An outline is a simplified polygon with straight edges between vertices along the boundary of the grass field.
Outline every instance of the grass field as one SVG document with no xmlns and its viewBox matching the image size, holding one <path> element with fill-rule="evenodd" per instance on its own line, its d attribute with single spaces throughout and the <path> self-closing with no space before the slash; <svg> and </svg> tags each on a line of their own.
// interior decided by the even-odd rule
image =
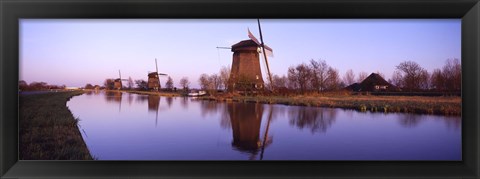
<svg viewBox="0 0 480 179">
<path fill-rule="evenodd" d="M 79 120 L 73 116 L 71 112 L 66 105 L 67 101 L 73 96 L 83 94 L 83 91 L 72 91 L 70 92 L 55 92 L 35 94 L 20 95 L 19 100 L 19 156 L 20 160 L 89 160 L 93 159 L 84 141 L 77 125 Z"/>
<path fill-rule="evenodd" d="M 386 113 L 395 112 L 408 113 L 427 114 L 444 115 L 461 116 L 461 97 L 457 96 L 438 96 L 434 97 L 424 96 L 385 96 L 363 95 L 354 95 L 334 93 L 330 94 L 325 94 L 294 95 L 290 96 L 265 96 L 261 95 L 253 96 L 246 96 L 227 94 L 222 95 L 201 97 L 200 99 L 208 100 L 227 101 L 248 102 L 274 104 L 279 104 L 305 106 L 311 106 L 352 109 L 360 111 L 385 112 Z"/>
</svg>

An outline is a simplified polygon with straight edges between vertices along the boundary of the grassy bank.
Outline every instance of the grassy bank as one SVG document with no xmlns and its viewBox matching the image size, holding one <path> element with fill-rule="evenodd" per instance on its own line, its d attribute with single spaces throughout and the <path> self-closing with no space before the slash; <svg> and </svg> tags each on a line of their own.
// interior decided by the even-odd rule
<svg viewBox="0 0 480 179">
<path fill-rule="evenodd" d="M 224 94 L 222 95 L 201 97 L 200 99 L 209 100 L 226 101 L 247 102 L 273 104 L 279 104 L 305 106 L 311 106 L 353 109 L 359 111 L 386 112 L 385 113 L 393 112 L 427 114 L 461 116 L 461 97 L 456 96 L 450 97 L 436 96 L 438 97 L 418 96 L 384 96 L 362 95 L 336 94 L 316 94 L 304 95 L 282 96 L 264 96 L 260 95 L 256 96 L 245 96 L 230 94 Z"/>
<path fill-rule="evenodd" d="M 66 105 L 67 101 L 73 96 L 83 94 L 83 91 L 73 91 L 69 92 L 57 92 L 38 94 L 20 95 L 19 100 L 19 154 L 20 160 L 91 160 L 92 158 L 77 125 L 79 120 L 73 116 L 71 112 Z"/>
</svg>

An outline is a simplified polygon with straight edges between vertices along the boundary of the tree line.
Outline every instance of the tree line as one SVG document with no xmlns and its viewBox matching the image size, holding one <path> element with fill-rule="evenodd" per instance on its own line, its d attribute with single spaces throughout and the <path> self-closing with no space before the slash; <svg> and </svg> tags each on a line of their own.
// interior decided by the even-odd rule
<svg viewBox="0 0 480 179">
<path fill-rule="evenodd" d="M 453 58 L 455 59 L 447 59 L 444 65 L 441 69 L 435 69 L 431 72 L 429 72 L 417 63 L 412 61 L 406 61 L 399 64 L 393 74 L 389 82 L 401 88 L 405 91 L 431 91 L 454 92 L 460 92 L 461 88 L 462 71 L 461 70 L 461 63 L 459 59 Z"/>
<path fill-rule="evenodd" d="M 268 79 L 265 85 L 267 89 L 275 88 L 281 91 L 297 92 L 301 93 L 312 92 L 339 91 L 349 85 L 362 82 L 370 74 L 365 72 L 361 72 L 356 75 L 352 69 L 347 70 L 341 78 L 337 69 L 327 64 L 326 60 L 311 60 L 307 63 L 303 63 L 289 67 L 286 75 L 272 75 L 272 80 L 273 84 L 269 84 Z M 405 91 L 415 92 L 422 91 L 460 92 L 461 88 L 461 63 L 459 59 L 456 58 L 452 59 L 447 59 L 443 67 L 434 69 L 431 73 L 417 63 L 412 61 L 405 61 L 396 66 L 391 78 L 387 81 Z M 218 73 L 208 74 L 201 74 L 198 80 L 201 89 L 212 91 L 227 90 L 229 82 L 230 72 L 230 67 L 223 66 Z M 19 83 L 19 90 L 26 91 L 56 89 L 63 89 L 67 86 L 50 85 L 44 82 L 33 82 L 29 84 L 22 80 Z M 148 90 L 148 82 L 142 79 L 134 80 L 129 77 L 122 89 Z M 88 84 L 85 85 L 84 89 L 93 89 L 97 87 L 110 90 L 114 89 L 114 79 L 105 79 L 103 86 Z M 169 76 L 163 89 L 169 91 L 176 90 L 173 79 Z M 182 89 L 188 91 L 190 87 L 190 80 L 186 77 L 182 77 L 179 82 Z M 384 74 L 377 71 L 376 73 L 385 78 Z"/>
<path fill-rule="evenodd" d="M 43 90 L 60 89 L 64 89 L 67 87 L 64 85 L 52 85 L 45 82 L 32 82 L 29 84 L 25 81 L 24 80 L 20 80 L 19 83 L 19 90 L 24 91 L 38 91 Z"/>
<path fill-rule="evenodd" d="M 352 69 L 347 70 L 341 78 L 337 69 L 327 64 L 326 60 L 312 60 L 307 63 L 303 63 L 289 67 L 286 75 L 272 75 L 273 87 L 281 91 L 286 91 L 303 93 L 308 92 L 338 91 L 354 83 L 360 83 L 368 77 L 369 73 L 361 72 L 356 76 Z M 447 59 L 444 66 L 439 69 L 434 69 L 431 73 L 417 63 L 412 61 L 405 61 L 396 66 L 392 76 L 388 82 L 402 89 L 402 91 L 418 92 L 422 91 L 457 92 L 461 91 L 461 64 L 460 59 Z M 374 73 L 377 73 L 385 79 L 385 75 L 378 71 Z M 271 88 L 271 84 L 266 84 L 267 88 Z"/>
</svg>

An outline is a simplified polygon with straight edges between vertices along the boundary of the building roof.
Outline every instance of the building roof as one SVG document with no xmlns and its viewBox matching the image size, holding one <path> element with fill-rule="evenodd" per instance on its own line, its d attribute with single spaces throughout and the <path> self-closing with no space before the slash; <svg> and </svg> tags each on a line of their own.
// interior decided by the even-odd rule
<svg viewBox="0 0 480 179">
<path fill-rule="evenodd" d="M 355 91 L 374 91 L 376 85 L 383 86 L 387 86 L 387 90 L 390 91 L 394 90 L 398 90 L 398 87 L 395 86 L 386 81 L 385 79 L 378 74 L 376 73 L 372 73 L 360 83 L 355 83 L 348 86 L 345 88 L 347 89 Z"/>
<path fill-rule="evenodd" d="M 365 79 L 359 84 L 362 86 L 366 86 L 383 85 L 388 85 L 386 86 L 392 85 L 389 83 L 382 77 L 378 74 L 376 73 L 372 73 Z"/>
<path fill-rule="evenodd" d="M 251 40 L 245 40 L 241 41 L 231 46 L 233 47 L 231 47 L 232 51 L 234 51 L 236 49 L 246 47 L 260 47 L 260 45 L 258 45 L 255 41 Z"/>
</svg>

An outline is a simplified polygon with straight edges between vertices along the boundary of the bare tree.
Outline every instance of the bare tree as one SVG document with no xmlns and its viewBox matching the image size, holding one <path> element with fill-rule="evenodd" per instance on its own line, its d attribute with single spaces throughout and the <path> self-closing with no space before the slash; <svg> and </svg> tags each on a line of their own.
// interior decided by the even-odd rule
<svg viewBox="0 0 480 179">
<path fill-rule="evenodd" d="M 310 69 L 307 64 L 301 63 L 303 64 L 300 64 L 295 67 L 291 67 L 289 68 L 288 79 L 292 81 L 295 85 L 296 89 L 303 93 L 307 91 L 309 86 L 309 82 L 311 82 L 311 73 Z"/>
<path fill-rule="evenodd" d="M 322 91 L 326 89 L 326 80 L 328 77 L 328 73 L 329 67 L 326 62 L 327 61 L 322 60 L 316 61 L 312 59 L 310 62 L 311 82 L 312 87 L 317 91 Z"/>
<path fill-rule="evenodd" d="M 276 88 L 288 88 L 288 79 L 285 75 L 281 76 L 281 77 L 277 75 L 273 75 L 272 79 L 273 83 Z"/>
<path fill-rule="evenodd" d="M 222 84 L 222 82 L 220 76 L 216 74 L 213 74 L 209 76 L 208 80 L 210 85 L 209 89 L 215 90 L 219 90 Z"/>
<path fill-rule="evenodd" d="M 166 89 L 170 90 L 174 90 L 173 89 L 174 85 L 173 87 L 174 82 L 173 84 L 173 79 L 169 76 L 165 84 Z"/>
<path fill-rule="evenodd" d="M 443 68 L 443 74 L 445 81 L 444 81 L 446 89 L 448 90 L 455 91 L 460 91 L 461 89 L 461 67 L 460 60 L 455 58 L 456 59 L 447 59 L 445 66 Z"/>
<path fill-rule="evenodd" d="M 288 87 L 291 89 L 297 89 L 299 88 L 299 84 L 297 82 L 298 75 L 295 70 L 295 67 L 292 66 L 288 68 L 288 73 L 287 77 L 288 81 Z"/>
<path fill-rule="evenodd" d="M 343 78 L 343 81 L 347 86 L 352 84 L 355 83 L 355 75 L 352 69 L 349 69 L 345 74 Z"/>
<path fill-rule="evenodd" d="M 402 74 L 398 71 L 396 69 L 392 75 L 392 77 L 390 81 L 390 83 L 391 83 L 396 86 L 399 87 L 403 87 L 403 78 Z"/>
<path fill-rule="evenodd" d="M 104 87 L 109 90 L 113 89 L 114 87 L 114 80 L 112 79 L 106 79 L 104 82 Z"/>
<path fill-rule="evenodd" d="M 182 77 L 180 81 L 180 84 L 184 90 L 188 90 L 190 83 L 188 79 L 188 77 Z"/>
<path fill-rule="evenodd" d="M 144 80 L 135 80 L 135 84 L 136 84 L 138 89 L 143 90 L 147 90 L 148 88 L 148 82 Z"/>
<path fill-rule="evenodd" d="M 421 89 L 427 90 L 430 89 L 431 85 L 431 77 L 429 72 L 428 74 L 428 71 L 424 69 L 420 72 L 419 81 L 420 86 L 418 87 Z"/>
<path fill-rule="evenodd" d="M 131 77 L 129 77 L 127 83 L 127 85 L 128 89 L 132 89 L 134 85 L 134 83 Z"/>
<path fill-rule="evenodd" d="M 335 69 L 331 67 L 330 66 L 327 72 L 327 77 L 325 81 L 325 89 L 328 90 L 335 90 L 339 89 L 340 85 L 340 79 L 339 75 L 338 70 Z"/>
<path fill-rule="evenodd" d="M 434 69 L 434 70 L 431 75 L 431 83 L 432 87 L 438 91 L 442 91 L 446 89 L 445 84 L 445 80 L 444 76 L 442 72 L 442 70 L 438 69 Z"/>
<path fill-rule="evenodd" d="M 225 66 L 223 66 L 220 71 L 219 76 L 220 74 L 220 79 L 221 83 L 223 86 L 224 90 L 227 90 L 229 81 L 228 83 L 228 81 L 230 76 L 231 71 L 230 73 L 230 68 Z"/>
<path fill-rule="evenodd" d="M 210 84 L 209 77 L 208 75 L 204 73 L 203 75 L 202 73 L 198 81 L 200 83 L 201 89 L 204 89 L 205 90 L 209 88 Z"/>
<path fill-rule="evenodd" d="M 421 89 L 422 83 L 424 83 L 423 79 L 422 78 L 422 74 L 424 73 L 425 69 L 422 68 L 418 63 L 411 61 L 406 61 L 401 63 L 395 68 L 398 70 L 402 73 L 403 79 L 403 85 L 405 89 L 410 90 L 416 90 Z"/>
</svg>

